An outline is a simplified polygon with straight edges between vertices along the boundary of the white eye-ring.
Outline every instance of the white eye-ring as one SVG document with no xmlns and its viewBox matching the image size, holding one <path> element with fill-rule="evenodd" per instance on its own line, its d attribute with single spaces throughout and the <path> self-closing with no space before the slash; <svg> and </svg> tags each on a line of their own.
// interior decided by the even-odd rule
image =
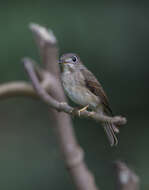
<svg viewBox="0 0 149 190">
<path fill-rule="evenodd" d="M 72 56 L 72 61 L 75 62 L 77 61 L 77 57 L 76 56 Z"/>
</svg>

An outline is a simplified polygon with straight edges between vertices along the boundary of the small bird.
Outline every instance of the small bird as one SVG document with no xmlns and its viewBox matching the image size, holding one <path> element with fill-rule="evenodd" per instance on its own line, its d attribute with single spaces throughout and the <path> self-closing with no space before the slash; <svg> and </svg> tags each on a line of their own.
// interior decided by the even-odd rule
<svg viewBox="0 0 149 190">
<path fill-rule="evenodd" d="M 92 110 L 101 114 L 108 115 L 112 115 L 112 111 L 109 105 L 109 102 L 107 97 L 101 85 L 93 74 L 84 66 L 79 57 L 79 56 L 73 53 L 68 53 L 61 56 L 59 62 L 61 66 L 62 64 L 62 72 L 61 76 L 62 84 L 66 93 L 71 100 L 77 104 L 82 106 L 84 107 L 78 111 L 80 112 L 85 110 L 88 108 Z M 116 135 L 114 134 L 119 132 L 118 127 L 113 124 L 108 122 L 104 122 L 103 125 L 111 146 L 116 145 L 117 145 L 118 141 Z"/>
</svg>

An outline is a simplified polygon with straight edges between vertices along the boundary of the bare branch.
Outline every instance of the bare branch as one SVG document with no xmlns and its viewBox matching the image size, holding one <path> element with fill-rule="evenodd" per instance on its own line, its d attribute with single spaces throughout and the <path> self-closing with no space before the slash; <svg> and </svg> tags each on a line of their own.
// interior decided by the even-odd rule
<svg viewBox="0 0 149 190">
<path fill-rule="evenodd" d="M 40 83 L 36 75 L 31 59 L 26 58 L 22 61 L 24 61 L 24 65 L 27 72 L 33 84 L 33 86 L 38 94 L 46 104 L 47 104 L 51 107 L 57 109 L 58 111 L 62 111 L 61 110 L 63 106 L 63 104 L 61 104 L 53 98 L 50 96 L 49 95 L 42 87 L 40 84 Z M 71 110 L 67 110 L 68 114 Z"/>
<path fill-rule="evenodd" d="M 38 97 L 37 93 L 34 90 L 31 84 L 28 83 L 23 81 L 17 81 L 15 82 L 16 81 L 12 82 L 6 83 L 0 85 L 0 99 L 8 98 L 10 97 L 25 96 L 36 98 Z"/>
<path fill-rule="evenodd" d="M 0 85 L 0 100 L 1 100 L 14 97 L 29 97 L 39 99 L 39 97 L 38 95 L 31 84 L 29 82 L 23 81 L 12 81 L 14 82 L 9 82 L 1 84 Z M 40 84 L 44 90 L 48 92 L 52 89 L 53 89 L 53 83 L 55 82 L 55 78 L 53 78 L 53 76 L 49 75 L 51 74 L 47 72 L 41 68 L 39 68 L 33 61 L 35 72 L 37 77 L 40 82 Z"/>
<path fill-rule="evenodd" d="M 126 164 L 120 161 L 117 161 L 115 164 L 116 171 L 117 181 L 117 190 L 139 190 L 139 178 L 132 170 L 128 168 Z"/>
<path fill-rule="evenodd" d="M 56 77 L 59 75 L 59 67 L 54 65 L 57 64 L 58 54 L 57 42 L 56 38 L 53 33 L 51 29 L 47 30 L 46 28 L 34 23 L 31 23 L 30 26 L 30 28 L 34 35 L 35 40 L 37 44 L 42 61 L 45 68 L 49 70 L 47 71 L 53 71 L 50 73 Z"/>
<path fill-rule="evenodd" d="M 27 68 L 30 68 L 28 73 L 34 83 L 34 87 L 38 92 L 41 98 L 44 97 L 43 99 L 49 106 L 48 102 L 51 102 L 49 109 L 50 116 L 53 120 L 53 125 L 56 136 L 66 165 L 69 173 L 75 186 L 77 190 L 98 190 L 95 184 L 93 175 L 90 172 L 86 166 L 83 159 L 83 151 L 78 144 L 73 130 L 71 119 L 69 115 L 63 112 L 58 112 L 54 109 L 51 109 L 51 104 L 54 108 L 55 105 L 58 109 L 57 110 L 61 110 L 61 107 L 63 107 L 63 103 L 59 105 L 59 102 L 67 102 L 61 85 L 59 67 L 57 63 L 58 54 L 58 50 L 56 42 L 54 35 L 45 28 L 36 24 L 31 24 L 30 27 L 34 35 L 36 42 L 38 46 L 44 67 L 49 74 L 54 77 L 55 81 L 53 84 L 53 88 L 50 87 L 49 94 L 41 88 L 41 86 L 34 72 L 34 69 L 30 67 L 31 65 L 26 64 Z M 66 107 L 70 109 L 72 107 Z M 48 78 L 44 81 L 46 82 Z M 50 93 L 50 98 L 49 96 Z"/>
</svg>

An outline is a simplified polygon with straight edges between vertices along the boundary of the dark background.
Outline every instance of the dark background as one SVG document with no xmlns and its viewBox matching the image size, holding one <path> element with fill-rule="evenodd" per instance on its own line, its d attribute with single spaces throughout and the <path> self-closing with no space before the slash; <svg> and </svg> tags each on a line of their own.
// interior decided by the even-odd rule
<svg viewBox="0 0 149 190">
<path fill-rule="evenodd" d="M 38 53 L 31 34 L 28 28 L 29 22 L 35 22 L 48 27 L 53 30 L 59 41 L 60 53 L 73 52 L 78 53 L 85 64 L 100 80 L 110 100 L 113 111 L 117 114 L 126 116 L 128 120 L 128 124 L 121 128 L 121 132 L 119 136 L 119 146 L 112 148 L 109 145 L 107 139 L 102 128 L 96 122 L 83 119 L 74 119 L 74 126 L 77 137 L 86 154 L 85 158 L 88 165 L 91 170 L 95 175 L 96 181 L 101 189 L 114 189 L 115 182 L 112 162 L 115 160 L 120 159 L 126 162 L 141 178 L 141 189 L 148 190 L 149 186 L 149 139 L 148 102 L 149 92 L 148 76 L 149 72 L 149 9 L 147 1 L 106 1 L 108 0 L 86 1 L 46 1 L 42 0 L 18 1 L 0 1 L 0 83 L 15 80 L 28 80 L 20 60 L 23 56 L 29 56 L 39 61 Z M 74 189 L 74 188 L 66 171 L 57 146 L 55 137 L 51 128 L 46 106 L 41 102 L 23 98 L 15 98 L 7 100 L 0 101 L 0 189 L 7 190 L 43 190 Z"/>
</svg>

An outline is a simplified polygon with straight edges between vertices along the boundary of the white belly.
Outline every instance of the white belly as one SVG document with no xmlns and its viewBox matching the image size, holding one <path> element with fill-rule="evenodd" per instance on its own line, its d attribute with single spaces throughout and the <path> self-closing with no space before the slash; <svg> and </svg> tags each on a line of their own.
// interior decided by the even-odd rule
<svg viewBox="0 0 149 190">
<path fill-rule="evenodd" d="M 65 90 L 70 99 L 77 104 L 84 106 L 89 105 L 90 108 L 95 108 L 99 103 L 99 98 L 89 91 L 85 86 L 80 84 L 77 79 L 76 81 L 75 79 L 76 75 L 71 74 L 68 72 L 69 73 L 62 74 L 62 83 Z"/>
</svg>

